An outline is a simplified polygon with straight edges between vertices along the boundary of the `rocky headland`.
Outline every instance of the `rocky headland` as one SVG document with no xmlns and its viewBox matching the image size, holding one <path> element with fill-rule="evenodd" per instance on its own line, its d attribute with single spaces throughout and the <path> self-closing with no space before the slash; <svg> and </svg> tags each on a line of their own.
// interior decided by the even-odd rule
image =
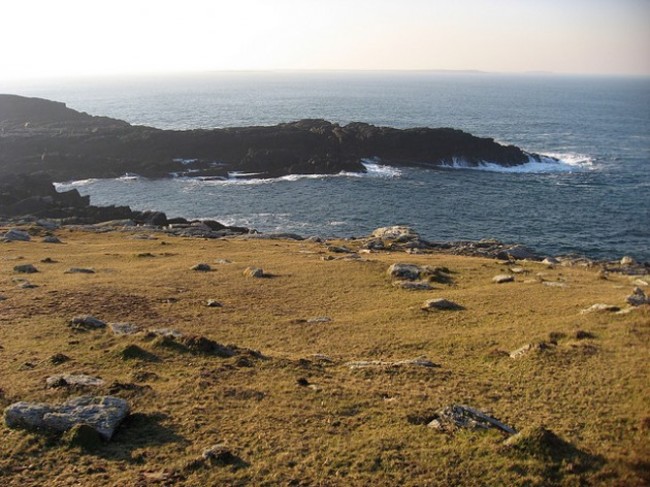
<svg viewBox="0 0 650 487">
<path fill-rule="evenodd" d="M 342 171 L 365 172 L 362 160 L 376 158 L 389 165 L 437 166 L 459 162 L 471 166 L 487 161 L 505 166 L 521 165 L 539 157 L 511 145 L 502 145 L 489 138 L 482 138 L 451 128 L 421 128 L 399 129 L 375 126 L 364 123 L 351 123 L 343 126 L 323 120 L 304 120 L 276 125 L 178 131 L 131 125 L 124 121 L 78 112 L 59 102 L 13 95 L 0 95 L 0 175 L 46 171 L 56 180 L 115 177 L 128 173 L 157 178 L 176 174 L 200 177 L 227 177 L 229 173 L 254 174 L 258 177 L 277 177 L 292 174 L 334 174 Z"/>
</svg>

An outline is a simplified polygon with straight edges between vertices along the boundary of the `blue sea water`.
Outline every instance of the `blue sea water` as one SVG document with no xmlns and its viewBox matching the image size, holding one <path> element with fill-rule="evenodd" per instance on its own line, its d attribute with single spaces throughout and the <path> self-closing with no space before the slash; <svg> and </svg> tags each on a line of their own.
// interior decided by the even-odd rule
<svg viewBox="0 0 650 487">
<path fill-rule="evenodd" d="M 533 164 L 507 171 L 488 164 L 480 170 L 454 168 L 394 170 L 370 160 L 368 175 L 351 174 L 244 181 L 150 180 L 135 178 L 65 182 L 60 188 L 76 187 L 95 204 L 127 204 L 137 209 L 159 209 L 173 216 L 212 219 L 265 231 L 290 231 L 306 235 L 361 236 L 382 225 L 409 224 L 430 240 L 480 239 L 487 237 L 525 244 L 545 254 L 579 253 L 596 259 L 631 255 L 641 260 L 650 260 L 650 78 L 633 78 L 417 72 L 363 72 L 263 73 L 249 72 L 140 78 L 0 84 L 0 91 L 65 101 L 70 108 L 161 128 L 181 129 L 273 124 L 305 118 L 322 118 L 344 124 L 354 120 L 402 128 L 418 126 L 452 127 L 562 159 L 561 163 Z"/>
</svg>

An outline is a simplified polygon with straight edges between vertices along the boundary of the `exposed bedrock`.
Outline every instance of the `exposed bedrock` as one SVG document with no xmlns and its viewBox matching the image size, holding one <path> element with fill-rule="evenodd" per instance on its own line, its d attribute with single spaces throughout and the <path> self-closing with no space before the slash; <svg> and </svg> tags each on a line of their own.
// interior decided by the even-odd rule
<svg viewBox="0 0 650 487">
<path fill-rule="evenodd" d="M 506 166 L 528 163 L 530 155 L 512 145 L 504 146 L 489 138 L 481 138 L 452 128 L 422 128 L 400 129 L 381 127 L 356 122 L 343 126 L 323 120 L 303 120 L 271 126 L 178 131 L 131 125 L 126 122 L 105 117 L 96 117 L 67 108 L 63 103 L 11 95 L 0 95 L 0 175 L 46 171 L 56 180 L 64 180 L 94 177 L 116 177 L 128 172 L 150 177 L 165 177 L 172 173 L 200 176 L 225 177 L 230 172 L 256 173 L 257 177 L 274 177 L 291 174 L 333 174 L 342 171 L 365 172 L 362 159 L 379 158 L 383 164 L 433 166 L 460 161 L 470 166 L 486 161 Z"/>
</svg>

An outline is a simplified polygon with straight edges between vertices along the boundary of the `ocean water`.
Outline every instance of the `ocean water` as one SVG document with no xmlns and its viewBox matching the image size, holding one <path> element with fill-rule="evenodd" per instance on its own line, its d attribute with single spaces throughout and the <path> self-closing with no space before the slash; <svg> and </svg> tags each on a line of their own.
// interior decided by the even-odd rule
<svg viewBox="0 0 650 487">
<path fill-rule="evenodd" d="M 60 189 L 76 188 L 83 194 L 89 194 L 93 204 L 127 204 L 136 209 L 159 209 L 175 217 L 208 218 L 265 231 L 286 231 L 319 236 L 361 236 L 382 225 L 409 224 L 430 240 L 450 240 L 492 238 L 525 244 L 547 255 L 576 253 L 595 258 L 614 258 L 629 254 L 640 260 L 650 260 L 650 78 L 624 78 L 416 72 L 408 73 L 257 73 L 251 72 L 102 80 L 73 80 L 0 85 L 0 91 L 59 100 L 78 110 L 160 128 L 180 129 L 273 124 L 305 118 L 322 118 L 341 123 L 359 121 L 402 128 L 420 126 L 457 128 L 561 159 L 561 163 L 537 163 L 507 170 L 488 163 L 477 170 L 458 167 L 431 169 L 385 167 L 378 161 L 367 161 L 368 174 L 343 174 L 332 176 L 294 176 L 270 180 L 200 181 L 189 179 L 152 180 L 132 178 L 62 182 Z"/>
</svg>

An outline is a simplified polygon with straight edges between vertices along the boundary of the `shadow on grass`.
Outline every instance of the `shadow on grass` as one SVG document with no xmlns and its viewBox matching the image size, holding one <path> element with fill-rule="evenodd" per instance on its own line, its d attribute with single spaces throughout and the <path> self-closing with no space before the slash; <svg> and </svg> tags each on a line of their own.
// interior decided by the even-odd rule
<svg viewBox="0 0 650 487">
<path fill-rule="evenodd" d="M 606 462 L 604 456 L 596 455 L 580 449 L 544 427 L 534 427 L 523 430 L 506 441 L 503 452 L 526 461 L 525 465 L 520 465 L 514 468 L 541 474 L 551 485 L 561 484 L 565 476 L 573 476 L 596 471 L 602 469 Z"/>
<path fill-rule="evenodd" d="M 86 450 L 86 453 L 110 460 L 123 461 L 134 464 L 144 463 L 145 459 L 138 455 L 134 456 L 133 451 L 148 447 L 158 446 L 170 443 L 189 444 L 188 440 L 178 434 L 171 428 L 162 424 L 167 419 L 168 415 L 157 413 L 153 414 L 135 413 L 127 417 L 117 430 L 111 441 L 91 450 Z"/>
</svg>

